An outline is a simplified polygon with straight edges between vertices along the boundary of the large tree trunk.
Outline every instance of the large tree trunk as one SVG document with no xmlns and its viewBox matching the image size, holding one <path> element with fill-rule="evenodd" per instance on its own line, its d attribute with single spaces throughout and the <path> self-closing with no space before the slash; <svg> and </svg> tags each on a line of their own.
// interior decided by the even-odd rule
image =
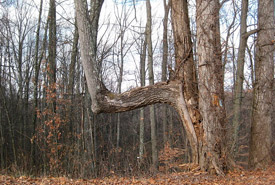
<svg viewBox="0 0 275 185">
<path fill-rule="evenodd" d="M 203 129 L 203 136 L 200 140 L 199 162 L 202 169 L 209 169 L 214 168 L 218 174 L 222 174 L 222 153 L 223 147 L 222 143 L 224 135 L 223 131 L 225 114 L 224 105 L 223 80 L 222 67 L 219 22 L 219 0 L 197 0 L 197 16 L 196 18 L 197 22 L 198 62 L 198 69 L 199 75 L 198 79 L 199 95 L 199 106 L 202 117 Z"/>
<path fill-rule="evenodd" d="M 198 163 L 198 148 L 197 137 L 200 137 L 199 131 L 200 119 L 200 115 L 198 109 L 198 89 L 197 84 L 195 64 L 193 58 L 192 46 L 190 24 L 189 26 L 188 5 L 187 0 L 180 1 L 172 0 L 172 23 L 174 36 L 176 65 L 175 76 L 174 78 L 181 80 L 183 84 L 183 97 L 180 96 L 182 99 L 177 109 L 181 112 L 182 107 L 182 103 L 186 104 L 187 110 L 186 115 L 183 114 L 181 117 L 183 122 L 184 127 L 187 131 L 187 135 L 189 139 L 192 151 L 192 160 L 194 163 Z M 186 117 L 190 117 L 191 121 L 190 119 Z M 196 129 L 196 134 L 194 133 Z"/>
<path fill-rule="evenodd" d="M 274 46 L 272 40 L 274 40 L 274 0 L 259 1 L 258 2 L 258 29 L 259 29 L 257 42 L 256 46 L 255 71 L 255 82 L 254 89 L 253 110 L 252 117 L 251 134 L 250 149 L 249 162 L 249 166 L 253 168 L 263 168 L 270 164 L 271 160 L 271 143 L 272 137 L 271 133 L 272 115 L 273 82 L 274 74 Z"/>
<path fill-rule="evenodd" d="M 201 168 L 207 171 L 213 169 L 219 174 L 223 174 L 221 162 L 221 154 L 222 128 L 224 120 L 223 94 L 222 71 L 221 54 L 219 32 L 219 5 L 218 1 L 198 1 L 198 14 L 198 42 L 199 68 L 200 108 L 203 120 L 203 126 L 200 126 L 201 119 L 197 106 L 198 96 L 196 84 L 195 66 L 192 57 L 192 45 L 190 37 L 190 28 L 188 33 L 182 33 L 182 27 L 188 30 L 188 15 L 182 12 L 187 12 L 187 4 L 185 0 L 180 6 L 182 8 L 186 7 L 186 9 L 180 10 L 180 16 L 175 16 L 174 24 L 184 21 L 173 34 L 175 34 L 176 61 L 175 77 L 166 82 L 161 82 L 148 86 L 135 88 L 126 92 L 120 94 L 116 94 L 109 91 L 99 79 L 96 67 L 96 39 L 98 25 L 92 24 L 92 20 L 98 20 L 100 13 L 100 9 L 103 1 L 95 0 L 94 5 L 99 5 L 101 6 L 90 7 L 93 15 L 93 10 L 97 10 L 94 19 L 90 20 L 87 8 L 87 2 L 84 0 L 81 1 L 75 0 L 77 20 L 80 38 L 81 54 L 82 63 L 87 80 L 88 87 L 92 98 L 92 109 L 94 113 L 109 112 L 123 112 L 158 103 L 166 103 L 176 108 L 183 122 L 192 150 L 193 156 L 193 162 L 200 164 Z M 184 20 L 181 16 L 185 16 Z M 180 34 L 187 34 L 186 36 Z"/>
</svg>

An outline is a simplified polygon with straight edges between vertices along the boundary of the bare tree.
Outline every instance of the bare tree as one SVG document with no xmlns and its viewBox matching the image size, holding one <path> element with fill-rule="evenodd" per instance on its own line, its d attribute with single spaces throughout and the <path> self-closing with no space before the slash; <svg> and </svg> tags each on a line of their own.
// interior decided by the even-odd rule
<svg viewBox="0 0 275 185">
<path fill-rule="evenodd" d="M 145 119 L 144 111 L 144 107 L 141 107 L 140 110 L 140 124 L 139 141 L 139 158 L 140 166 L 143 162 L 144 148 L 144 117 Z M 146 41 L 146 37 L 145 35 L 145 39 L 143 42 L 142 40 L 143 44 L 141 46 L 140 63 L 140 80 L 141 86 L 145 86 L 145 70 L 146 52 L 146 48 L 147 44 Z"/>
<path fill-rule="evenodd" d="M 233 158 L 234 158 L 238 151 L 238 136 L 241 118 L 241 110 L 243 87 L 244 75 L 245 53 L 247 45 L 247 40 L 249 36 L 249 35 L 253 34 L 257 30 L 253 30 L 249 32 L 247 32 L 247 22 L 248 4 L 248 0 L 242 0 L 241 16 L 240 35 L 240 41 L 238 51 L 237 65 L 236 80 L 234 86 L 233 113 L 234 114 L 233 121 L 233 139 L 232 144 L 230 149 L 230 153 L 231 153 Z"/>
<path fill-rule="evenodd" d="M 34 139 L 36 131 L 37 113 L 36 114 L 38 107 L 38 82 L 40 69 L 41 65 L 41 60 L 43 59 L 39 59 L 39 40 L 40 36 L 41 18 L 42 14 L 43 0 L 40 1 L 40 5 L 39 12 L 38 21 L 35 40 L 35 51 L 34 56 L 35 54 L 34 63 L 34 94 L 33 92 L 34 100 L 34 106 L 33 121 L 32 139 Z M 35 164 L 35 146 L 33 142 L 32 141 L 31 149 L 31 153 L 32 157 L 31 162 L 32 163 L 31 166 Z M 44 39 L 45 41 L 46 43 L 46 39 Z M 47 35 L 46 33 L 45 35 Z M 43 54 L 42 55 L 43 57 Z"/>
<path fill-rule="evenodd" d="M 116 18 L 116 20 L 118 23 L 119 35 L 117 40 L 119 40 L 119 48 L 117 56 L 117 64 L 114 66 L 117 66 L 118 70 L 117 81 L 117 92 L 121 94 L 122 88 L 123 77 L 124 71 L 124 59 L 128 52 L 131 48 L 132 44 L 128 44 L 129 40 L 125 34 L 127 30 L 131 24 L 132 20 L 129 21 L 131 10 L 127 10 L 126 6 L 126 2 L 125 1 L 122 5 L 122 9 L 120 15 L 119 12 L 117 5 L 116 7 L 117 13 L 115 14 Z M 120 138 L 120 128 L 121 122 L 120 115 L 118 112 L 117 117 L 117 141 L 116 145 L 118 149 L 119 148 Z"/>
<path fill-rule="evenodd" d="M 48 58 L 49 62 L 49 67 L 48 74 L 49 80 L 50 90 L 53 90 L 53 93 L 56 93 L 56 51 L 56 44 L 57 40 L 56 35 L 56 7 L 55 0 L 50 0 L 49 17 L 49 54 Z M 50 105 L 53 112 L 56 112 L 56 97 L 53 97 L 53 100 L 51 105 Z"/>
<path fill-rule="evenodd" d="M 168 18 L 170 10 L 171 5 L 171 1 L 169 0 L 167 5 L 166 0 L 163 0 L 164 10 L 163 29 L 163 47 L 162 66 L 162 75 L 161 79 L 162 81 L 166 81 L 167 79 L 167 70 L 168 52 Z M 162 106 L 163 126 L 163 138 L 164 144 L 166 144 L 168 140 L 167 123 L 167 106 L 165 105 Z"/>
<path fill-rule="evenodd" d="M 147 0 L 146 3 L 147 20 L 146 27 L 146 39 L 148 51 L 148 65 L 149 81 L 149 85 L 153 85 L 154 83 L 153 61 L 153 56 L 152 37 L 152 24 L 151 7 L 150 0 Z M 154 105 L 150 105 L 150 116 L 151 134 L 152 154 L 152 165 L 154 169 L 154 170 L 158 169 L 158 156 L 157 145 L 156 126 L 155 113 L 155 109 Z"/>
<path fill-rule="evenodd" d="M 169 81 L 156 83 L 157 84 L 136 88 L 120 94 L 116 94 L 109 91 L 100 80 L 96 65 L 96 40 L 98 28 L 98 20 L 103 2 L 103 0 L 96 0 L 92 1 L 90 14 L 89 14 L 86 0 L 79 1 L 75 0 L 77 20 L 80 38 L 81 59 L 87 79 L 88 89 L 92 99 L 92 109 L 94 113 L 109 112 L 121 112 L 136 109 L 147 105 L 151 105 L 157 103 L 166 103 L 171 105 L 176 108 L 182 120 L 191 145 L 194 157 L 194 163 L 199 164 L 203 170 L 209 170 L 213 169 L 219 174 L 223 174 L 222 167 L 222 129 L 224 122 L 224 116 L 222 74 L 222 70 L 219 27 L 219 1 L 215 0 L 201 1 L 197 1 L 197 20 L 198 42 L 199 72 L 200 108 L 203 120 L 197 119 L 196 120 L 202 121 L 201 127 L 196 128 L 196 123 L 191 120 L 196 116 L 188 107 L 186 102 L 189 101 L 183 93 L 183 89 L 192 84 L 186 84 L 183 73 L 184 57 L 176 66 L 175 72 L 176 76 Z M 174 47 L 183 47 L 179 44 Z M 186 58 L 190 58 L 189 54 Z M 199 130 L 199 132 L 194 131 Z"/>
</svg>

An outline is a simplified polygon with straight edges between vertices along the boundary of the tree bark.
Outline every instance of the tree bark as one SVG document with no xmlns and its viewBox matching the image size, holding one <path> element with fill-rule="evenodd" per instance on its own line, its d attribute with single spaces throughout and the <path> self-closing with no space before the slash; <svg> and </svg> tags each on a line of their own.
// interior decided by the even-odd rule
<svg viewBox="0 0 275 185">
<path fill-rule="evenodd" d="M 87 80 L 88 87 L 92 98 L 92 109 L 94 113 L 109 112 L 123 112 L 158 103 L 166 103 L 172 105 L 178 112 L 182 120 L 192 148 L 194 162 L 199 163 L 202 169 L 208 171 L 213 169 L 219 174 L 223 174 L 222 167 L 222 128 L 224 121 L 223 93 L 221 53 L 219 33 L 219 0 L 197 1 L 197 21 L 198 39 L 199 71 L 200 109 L 204 125 L 200 126 L 201 117 L 195 103 L 197 98 L 198 94 L 188 94 L 191 92 L 196 92 L 196 76 L 193 70 L 190 69 L 195 65 L 186 61 L 192 61 L 192 47 L 186 48 L 186 46 L 182 46 L 183 42 L 175 43 L 175 47 L 181 57 L 176 59 L 175 78 L 165 82 L 161 82 L 148 86 L 135 88 L 126 92 L 120 94 L 116 94 L 109 91 L 99 79 L 96 67 L 96 38 L 98 25 L 91 26 L 89 16 L 87 9 L 87 2 L 84 0 L 81 1 L 75 0 L 77 20 L 80 38 L 81 54 L 82 62 Z M 96 20 L 100 14 L 100 9 L 95 16 Z M 180 29 L 174 33 L 178 34 L 183 31 Z M 184 41 L 190 44 L 187 36 Z M 182 21 L 180 16 L 175 18 Z M 103 1 L 96 1 L 102 5 Z M 188 51 L 188 54 L 182 51 Z M 184 69 L 192 71 L 191 73 Z M 184 20 L 184 24 L 188 23 Z"/>
<path fill-rule="evenodd" d="M 191 132 L 187 132 L 188 137 L 190 142 L 192 153 L 192 160 L 194 163 L 198 163 L 198 137 L 200 137 L 199 124 L 200 126 L 200 115 L 198 109 L 198 89 L 197 84 L 195 64 L 193 58 L 192 46 L 190 25 L 189 24 L 188 5 L 187 0 L 180 1 L 172 0 L 172 23 L 174 36 L 175 48 L 176 67 L 175 74 L 176 78 L 182 80 L 182 88 L 183 98 L 180 102 L 179 112 L 181 112 L 182 106 L 187 108 L 185 111 L 186 116 L 182 116 L 183 120 L 182 119 L 184 128 L 190 127 Z M 186 117 L 190 117 L 190 119 Z"/>
<path fill-rule="evenodd" d="M 198 78 L 199 98 L 199 107 L 202 118 L 203 134 L 199 144 L 199 156 L 200 154 L 199 163 L 202 169 L 207 170 L 215 169 L 218 174 L 223 174 L 223 150 L 224 148 L 222 143 L 224 135 L 223 130 L 225 118 L 223 84 L 222 64 L 221 55 L 219 19 L 219 10 L 220 6 L 218 0 L 197 0 L 196 8 L 197 32 L 197 36 L 198 48 L 197 52 L 198 56 L 198 70 L 199 74 Z"/>
<path fill-rule="evenodd" d="M 97 49 L 97 42 L 98 22 L 102 5 L 105 0 L 91 0 L 91 8 L 88 12 L 88 5 L 86 0 L 75 0 L 74 3 L 75 3 L 77 22 L 79 33 L 79 38 L 80 42 L 82 63 L 87 80 L 88 90 L 91 96 L 92 102 L 92 111 L 95 113 L 100 113 L 101 111 L 100 99 L 102 99 L 102 96 L 100 96 L 102 89 L 105 89 L 105 87 L 100 81 L 98 72 L 96 59 Z"/>
<path fill-rule="evenodd" d="M 251 133 L 249 163 L 250 168 L 263 168 L 271 163 L 271 146 L 272 136 L 271 132 L 272 116 L 272 108 L 274 72 L 274 43 L 271 41 L 274 40 L 274 0 L 259 1 L 258 2 L 258 27 L 259 31 L 256 45 L 255 72 L 254 96 L 253 101 L 253 109 L 252 116 Z"/>
</svg>

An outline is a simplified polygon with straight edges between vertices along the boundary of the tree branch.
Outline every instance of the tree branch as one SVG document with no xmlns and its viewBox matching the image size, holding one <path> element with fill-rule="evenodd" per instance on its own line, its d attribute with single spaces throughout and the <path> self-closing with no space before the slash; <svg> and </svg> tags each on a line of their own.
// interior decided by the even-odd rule
<svg viewBox="0 0 275 185">
<path fill-rule="evenodd" d="M 176 97 L 179 97 L 178 81 L 172 81 L 168 83 L 166 82 L 160 82 L 153 85 L 142 87 L 135 88 L 126 92 L 120 94 L 116 94 L 111 92 L 106 89 L 101 89 L 101 93 L 97 94 L 98 105 L 97 109 L 93 110 L 94 113 L 105 113 L 122 112 L 132 110 L 149 105 L 157 103 L 166 103 L 175 106 L 176 104 Z"/>
<path fill-rule="evenodd" d="M 244 38 L 247 38 L 251 35 L 258 32 L 259 31 L 261 30 L 259 29 L 253 29 L 255 30 L 251 30 L 247 32 L 244 34 L 243 35 Z"/>
</svg>

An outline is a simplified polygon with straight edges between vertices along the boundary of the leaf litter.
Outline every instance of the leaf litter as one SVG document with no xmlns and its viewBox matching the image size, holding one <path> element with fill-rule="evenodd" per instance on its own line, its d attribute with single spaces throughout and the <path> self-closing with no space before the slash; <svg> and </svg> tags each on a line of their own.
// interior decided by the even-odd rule
<svg viewBox="0 0 275 185">
<path fill-rule="evenodd" d="M 13 184 L 41 185 L 47 185 L 58 184 L 63 185 L 72 184 L 101 184 L 105 185 L 114 184 L 121 184 L 130 185 L 139 184 L 143 185 L 150 184 L 168 185 L 173 184 L 224 184 L 261 184 L 265 185 L 270 184 L 275 184 L 275 163 L 265 170 L 261 170 L 247 171 L 247 170 L 232 172 L 228 172 L 225 177 L 222 177 L 214 175 L 210 175 L 204 172 L 196 171 L 185 172 L 163 173 L 159 173 L 154 176 L 140 177 L 136 177 L 132 176 L 122 177 L 114 175 L 109 177 L 102 178 L 88 179 L 72 179 L 65 177 L 44 177 L 36 178 L 24 176 L 16 177 L 8 175 L 0 175 L 0 184 L 4 184 L 8 185 Z"/>
</svg>

